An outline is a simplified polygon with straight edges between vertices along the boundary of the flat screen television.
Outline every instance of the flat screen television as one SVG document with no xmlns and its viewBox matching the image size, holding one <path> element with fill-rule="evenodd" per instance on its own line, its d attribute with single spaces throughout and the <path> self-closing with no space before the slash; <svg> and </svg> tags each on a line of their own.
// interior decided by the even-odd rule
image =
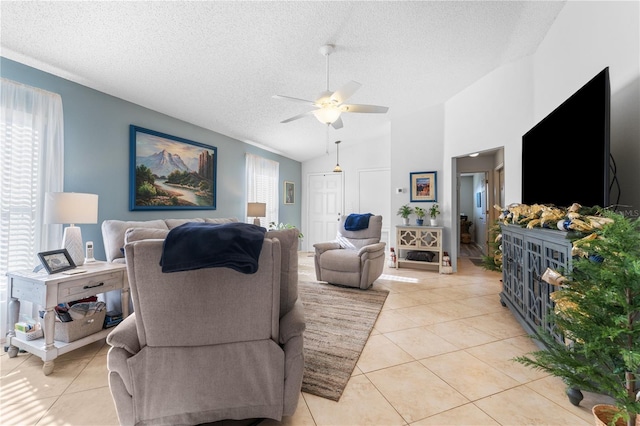
<svg viewBox="0 0 640 426">
<path fill-rule="evenodd" d="M 588 207 L 596 206 L 609 207 L 610 187 L 610 92 L 609 69 L 608 66 L 525 134 L 522 139 L 522 204 L 552 204 L 559 207 L 569 207 L 575 202 Z"/>
</svg>

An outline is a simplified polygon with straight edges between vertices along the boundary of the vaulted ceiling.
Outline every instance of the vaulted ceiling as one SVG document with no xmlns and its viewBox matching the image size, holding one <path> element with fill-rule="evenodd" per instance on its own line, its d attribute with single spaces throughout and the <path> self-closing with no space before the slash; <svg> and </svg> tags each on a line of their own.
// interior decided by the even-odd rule
<svg viewBox="0 0 640 426">
<path fill-rule="evenodd" d="M 346 145 L 361 143 L 386 128 L 393 118 L 442 103 L 498 66 L 534 53 L 565 2 L 471 1 L 352 2 L 322 1 L 179 1 L 165 2 L 137 1 L 38 2 L 4 1 L 0 3 L 1 29 L 0 43 L 3 56 L 239 140 L 262 146 L 300 162 L 324 154 L 328 141 L 341 140 Z M 348 102 L 389 106 L 388 114 L 343 114 L 343 129 L 329 129 L 311 116 L 285 124 L 280 121 L 313 108 L 272 98 L 277 94 L 313 100 L 326 88 L 325 59 L 318 49 L 329 42 L 337 47 L 330 57 L 329 89 L 335 90 L 352 79 L 363 85 Z"/>
</svg>

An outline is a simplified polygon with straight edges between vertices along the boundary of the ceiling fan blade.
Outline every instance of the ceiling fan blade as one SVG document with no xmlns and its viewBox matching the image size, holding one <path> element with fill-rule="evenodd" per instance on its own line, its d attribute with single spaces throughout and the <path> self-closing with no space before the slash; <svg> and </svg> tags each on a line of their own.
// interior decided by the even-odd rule
<svg viewBox="0 0 640 426">
<path fill-rule="evenodd" d="M 343 123 L 341 117 L 338 117 L 338 119 L 334 121 L 331 125 L 335 130 L 339 129 L 343 127 Z"/>
<path fill-rule="evenodd" d="M 313 111 L 309 111 L 304 113 L 303 113 L 289 118 L 285 120 L 281 121 L 282 124 L 287 123 L 304 117 L 309 115 L 313 113 Z"/>
<path fill-rule="evenodd" d="M 336 102 L 340 104 L 344 102 L 349 98 L 361 87 L 360 83 L 354 81 L 350 81 L 343 86 L 339 89 L 335 91 L 331 97 L 331 100 Z"/>
<path fill-rule="evenodd" d="M 338 108 L 343 112 L 360 113 L 386 113 L 389 108 L 384 106 L 368 105 L 361 105 L 356 104 L 352 105 L 342 105 Z"/>
<path fill-rule="evenodd" d="M 313 101 L 307 100 L 281 95 L 274 95 L 273 98 L 276 99 L 286 100 L 313 106 L 316 103 Z"/>
</svg>

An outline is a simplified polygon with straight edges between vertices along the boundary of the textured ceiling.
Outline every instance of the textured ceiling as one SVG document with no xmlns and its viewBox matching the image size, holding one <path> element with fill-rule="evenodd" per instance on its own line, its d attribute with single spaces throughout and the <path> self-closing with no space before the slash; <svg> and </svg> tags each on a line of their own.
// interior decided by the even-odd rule
<svg viewBox="0 0 640 426">
<path fill-rule="evenodd" d="M 328 140 L 343 140 L 343 146 L 362 142 L 386 127 L 392 118 L 441 103 L 497 67 L 535 52 L 564 3 L 531 1 L 469 2 L 325 2 L 290 1 L 242 2 L 236 1 L 182 2 L 21 2 L 1 1 L 1 55 L 236 139 L 263 146 L 301 162 L 324 154 Z M 330 58 L 330 90 L 335 90 L 352 79 L 363 85 L 348 102 L 389 106 L 388 114 L 343 114 L 344 129 L 328 130 L 312 116 L 283 125 L 280 121 L 311 109 L 303 105 L 271 98 L 276 94 L 314 100 L 326 87 L 325 60 L 318 48 L 327 42 L 337 46 Z"/>
</svg>

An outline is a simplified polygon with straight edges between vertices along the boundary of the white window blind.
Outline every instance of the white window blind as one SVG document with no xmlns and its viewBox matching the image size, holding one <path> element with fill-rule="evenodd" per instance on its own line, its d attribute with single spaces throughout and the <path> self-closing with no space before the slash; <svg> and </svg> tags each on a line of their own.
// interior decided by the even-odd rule
<svg viewBox="0 0 640 426">
<path fill-rule="evenodd" d="M 279 163 L 262 157 L 247 153 L 246 160 L 247 202 L 257 202 L 266 203 L 266 218 L 260 218 L 261 226 L 268 228 L 268 223 L 273 222 L 278 223 L 279 213 L 279 189 L 278 185 L 279 181 Z"/>
<path fill-rule="evenodd" d="M 63 190 L 63 124 L 62 101 L 60 95 L 27 86 L 5 79 L 0 79 L 0 271 L 0 277 L 4 277 L 7 271 L 22 269 L 32 269 L 38 262 L 36 254 L 42 251 L 58 248 L 61 240 L 62 225 L 43 226 L 44 192 Z M 0 279 L 0 303 L 4 304 L 6 300 L 6 279 Z M 5 314 L 0 318 L 2 338 L 6 333 Z"/>
</svg>

